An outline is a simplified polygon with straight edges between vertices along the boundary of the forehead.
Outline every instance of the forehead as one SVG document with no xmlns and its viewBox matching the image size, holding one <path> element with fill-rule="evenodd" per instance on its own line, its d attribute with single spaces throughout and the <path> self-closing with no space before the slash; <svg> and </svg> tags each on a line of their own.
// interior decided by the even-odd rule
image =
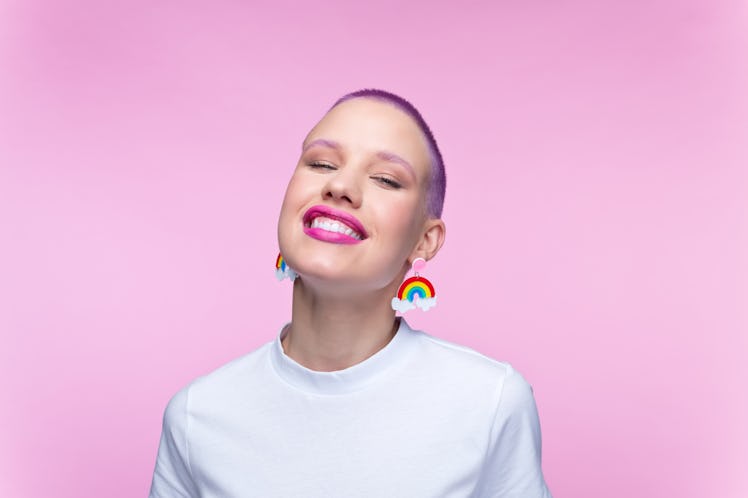
<svg viewBox="0 0 748 498">
<path fill-rule="evenodd" d="M 429 156 L 426 138 L 412 118 L 402 110 L 389 103 L 369 98 L 356 98 L 344 102 L 331 109 L 309 133 L 305 140 L 304 145 L 318 139 L 334 141 L 339 144 L 349 153 L 377 154 L 382 152 L 394 154 L 403 158 L 412 164 L 417 171 L 427 174 L 429 166 Z"/>
</svg>

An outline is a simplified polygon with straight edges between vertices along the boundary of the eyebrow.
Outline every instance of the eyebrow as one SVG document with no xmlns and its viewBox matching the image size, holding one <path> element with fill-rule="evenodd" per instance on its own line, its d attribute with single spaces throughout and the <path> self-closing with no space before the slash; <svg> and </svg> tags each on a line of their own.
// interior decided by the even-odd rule
<svg viewBox="0 0 748 498">
<path fill-rule="evenodd" d="M 410 173 L 414 180 L 417 179 L 414 168 L 409 162 L 397 155 L 393 153 L 384 151 L 381 151 L 376 154 L 379 158 L 385 161 L 397 163 L 405 167 L 406 170 Z"/>
<path fill-rule="evenodd" d="M 302 153 L 314 146 L 322 146 L 333 149 L 340 150 L 341 148 L 340 144 L 336 142 L 331 140 L 321 139 L 316 139 L 306 144 L 302 144 Z"/>
<path fill-rule="evenodd" d="M 393 153 L 386 151 L 380 151 L 375 154 L 380 159 L 389 162 L 393 162 L 402 165 L 407 170 L 414 180 L 418 178 L 413 167 L 410 163 L 401 157 Z M 334 141 L 325 139 L 316 139 L 306 144 L 302 144 L 302 153 L 315 146 L 321 146 L 337 150 L 338 151 L 342 149 L 342 146 L 338 143 Z"/>
</svg>

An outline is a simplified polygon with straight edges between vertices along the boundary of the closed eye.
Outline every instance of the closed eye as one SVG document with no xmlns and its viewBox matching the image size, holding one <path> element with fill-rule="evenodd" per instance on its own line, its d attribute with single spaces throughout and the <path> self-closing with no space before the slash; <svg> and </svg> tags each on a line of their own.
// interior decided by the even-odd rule
<svg viewBox="0 0 748 498">
<path fill-rule="evenodd" d="M 378 176 L 371 177 L 389 188 L 398 189 L 402 188 L 402 185 L 398 182 L 388 177 Z"/>
<path fill-rule="evenodd" d="M 329 163 L 328 163 L 316 161 L 308 163 L 308 166 L 313 169 L 322 169 L 333 170 L 337 169 L 335 166 Z"/>
</svg>

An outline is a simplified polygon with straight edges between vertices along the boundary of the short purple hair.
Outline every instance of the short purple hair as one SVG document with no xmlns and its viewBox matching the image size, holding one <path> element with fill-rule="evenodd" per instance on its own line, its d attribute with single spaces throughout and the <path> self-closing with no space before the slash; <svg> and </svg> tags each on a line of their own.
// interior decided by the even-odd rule
<svg viewBox="0 0 748 498">
<path fill-rule="evenodd" d="M 346 94 L 334 103 L 331 109 L 346 101 L 357 98 L 371 98 L 391 104 L 408 114 L 416 123 L 426 138 L 431 159 L 430 180 L 427 189 L 427 209 L 429 214 L 435 218 L 441 218 L 446 190 L 446 174 L 442 157 L 432 132 L 418 110 L 407 100 L 393 93 L 378 89 L 363 89 Z"/>
</svg>

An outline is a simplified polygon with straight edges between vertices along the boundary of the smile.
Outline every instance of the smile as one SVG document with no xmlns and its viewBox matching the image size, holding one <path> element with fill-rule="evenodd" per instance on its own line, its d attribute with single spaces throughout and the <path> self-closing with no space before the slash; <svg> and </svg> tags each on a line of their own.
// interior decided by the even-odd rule
<svg viewBox="0 0 748 498">
<path fill-rule="evenodd" d="M 304 226 L 304 232 L 308 235 L 316 239 L 328 242 L 343 244 L 353 244 L 358 243 L 367 238 L 367 234 L 361 223 L 354 217 L 346 212 L 337 210 L 326 206 L 319 205 L 311 208 L 305 213 L 303 218 Z"/>
</svg>

